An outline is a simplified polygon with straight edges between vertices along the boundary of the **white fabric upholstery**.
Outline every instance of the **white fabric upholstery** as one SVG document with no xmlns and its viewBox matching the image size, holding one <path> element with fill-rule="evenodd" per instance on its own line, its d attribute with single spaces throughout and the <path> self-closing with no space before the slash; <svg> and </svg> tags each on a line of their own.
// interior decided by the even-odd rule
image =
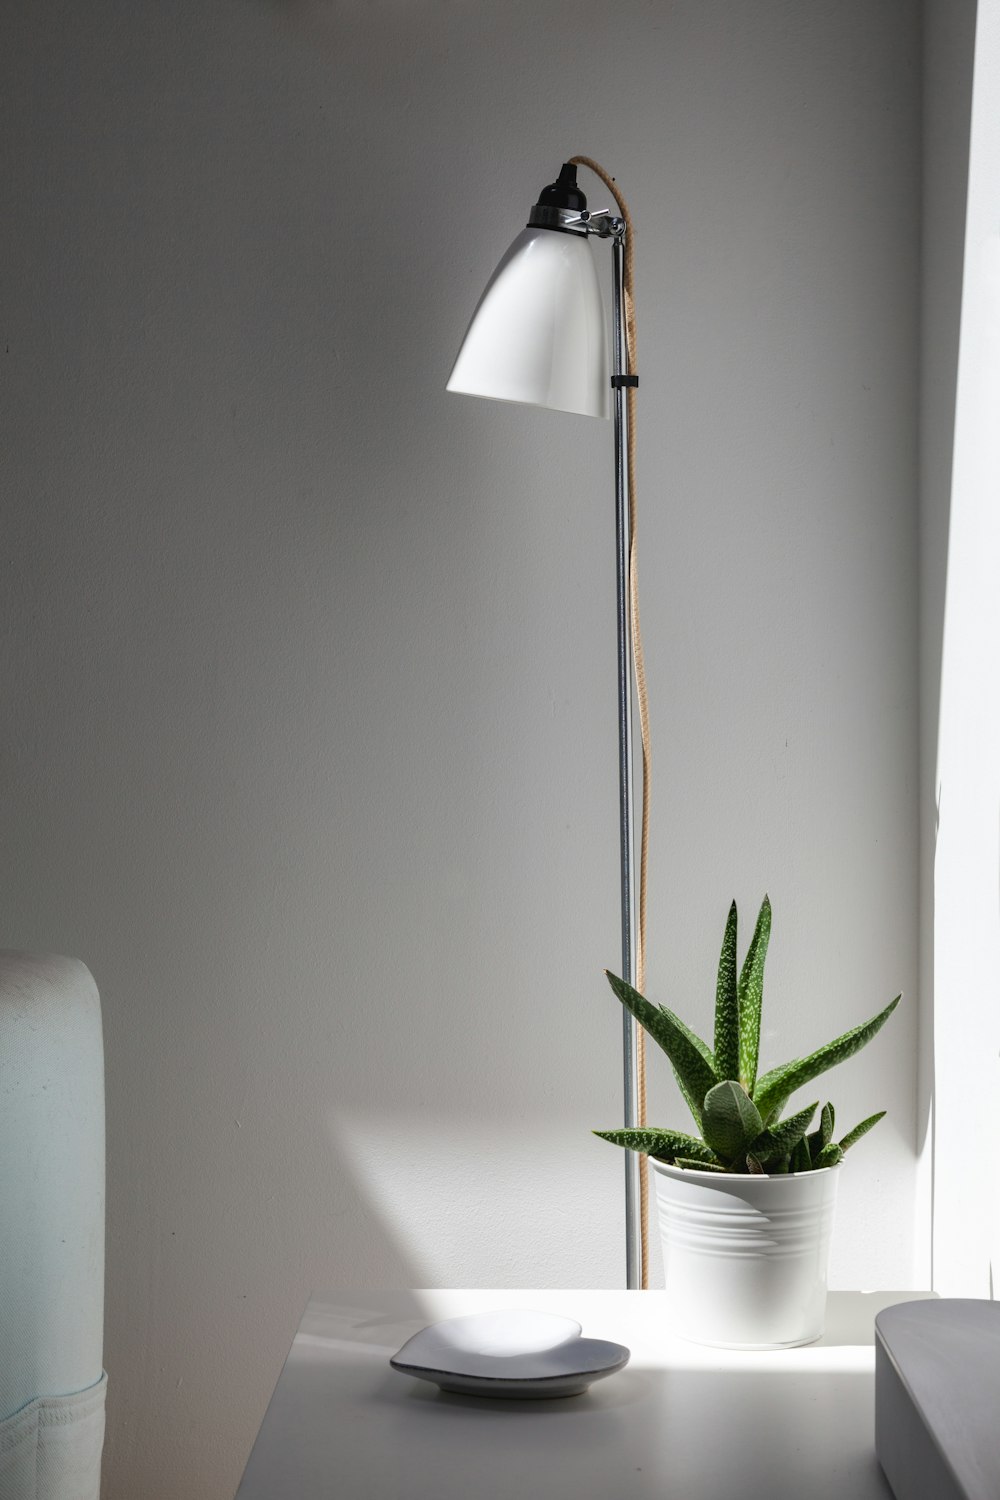
<svg viewBox="0 0 1000 1500">
<path fill-rule="evenodd" d="M 0 1424 L 0 1500 L 88 1500 L 99 1495 L 101 1462 L 104 1435 L 106 1376 L 102 1377 L 95 1387 L 75 1395 L 39 1398 Z"/>
<path fill-rule="evenodd" d="M 0 1500 L 97 1500 L 103 1427 L 104 1129 L 104 1085 L 100 1003 L 95 983 L 83 963 L 67 958 L 0 951 Z"/>
</svg>

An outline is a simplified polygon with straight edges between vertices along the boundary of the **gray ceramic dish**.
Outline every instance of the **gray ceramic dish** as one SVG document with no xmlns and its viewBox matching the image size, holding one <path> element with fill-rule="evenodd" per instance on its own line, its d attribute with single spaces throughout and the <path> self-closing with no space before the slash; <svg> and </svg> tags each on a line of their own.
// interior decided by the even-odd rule
<svg viewBox="0 0 1000 1500">
<path fill-rule="evenodd" d="M 552 1315 L 517 1309 L 505 1309 L 444 1320 L 418 1332 L 390 1360 L 391 1367 L 401 1373 L 436 1384 L 443 1390 L 460 1394 L 516 1399 L 556 1398 L 582 1394 L 596 1381 L 616 1373 L 628 1363 L 631 1351 L 619 1344 L 581 1337 L 579 1323 Z"/>
</svg>

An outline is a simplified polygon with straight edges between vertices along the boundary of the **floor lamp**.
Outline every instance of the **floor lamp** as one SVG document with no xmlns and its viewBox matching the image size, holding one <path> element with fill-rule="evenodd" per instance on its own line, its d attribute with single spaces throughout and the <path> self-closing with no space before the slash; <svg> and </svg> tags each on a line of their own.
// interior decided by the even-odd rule
<svg viewBox="0 0 1000 1500">
<path fill-rule="evenodd" d="M 612 179 L 591 159 L 576 157 L 563 165 L 557 181 L 542 190 L 522 231 L 504 254 L 479 301 L 447 384 L 447 390 L 614 420 L 619 798 L 622 978 L 641 989 L 643 982 L 646 832 L 648 825 L 648 737 L 635 579 L 633 462 L 635 417 L 634 329 L 631 300 L 631 225 L 627 209 Z M 645 1159 L 625 1152 L 626 1285 L 631 1289 L 646 1285 L 647 1257 Z M 644 1039 L 630 1014 L 623 1009 L 624 1125 L 645 1124 Z M 643 821 L 637 922 L 633 817 L 632 667 L 635 660 L 643 747 Z M 611 357 L 609 361 L 606 321 L 590 241 L 594 236 L 611 241 L 613 287 Z M 616 198 L 620 212 L 590 212 L 577 180 L 578 163 L 592 168 Z"/>
</svg>

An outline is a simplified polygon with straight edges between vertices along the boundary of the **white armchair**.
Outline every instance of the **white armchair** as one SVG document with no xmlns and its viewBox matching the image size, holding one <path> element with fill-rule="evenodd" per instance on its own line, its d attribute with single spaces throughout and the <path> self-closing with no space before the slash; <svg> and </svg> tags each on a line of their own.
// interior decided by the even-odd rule
<svg viewBox="0 0 1000 1500">
<path fill-rule="evenodd" d="M 0 950 L 0 1500 L 98 1500 L 104 1430 L 103 1317 L 104 1245 L 104 1077 L 100 1001 L 91 973 L 78 960 Z"/>
</svg>

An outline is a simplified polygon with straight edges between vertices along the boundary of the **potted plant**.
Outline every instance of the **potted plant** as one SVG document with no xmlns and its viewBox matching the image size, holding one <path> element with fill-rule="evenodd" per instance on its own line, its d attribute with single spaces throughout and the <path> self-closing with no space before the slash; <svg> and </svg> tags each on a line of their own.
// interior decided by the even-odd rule
<svg viewBox="0 0 1000 1500">
<path fill-rule="evenodd" d="M 835 1142 L 835 1108 L 826 1102 L 813 1128 L 817 1101 L 783 1118 L 788 1099 L 800 1088 L 861 1049 L 881 1028 L 902 997 L 898 996 L 876 1016 L 801 1059 L 792 1060 L 757 1076 L 764 968 L 771 927 L 771 905 L 766 895 L 741 969 L 737 964 L 737 906 L 730 906 L 718 969 L 713 1049 L 666 1007 L 654 1005 L 621 979 L 607 973 L 613 992 L 667 1055 L 698 1129 L 697 1136 L 670 1129 L 643 1128 L 596 1131 L 600 1138 L 647 1155 L 654 1178 L 663 1250 L 667 1302 L 673 1330 L 697 1342 L 729 1347 L 764 1348 L 788 1347 L 814 1341 L 823 1333 L 828 1253 L 839 1168 L 846 1152 L 882 1118 L 884 1110 L 871 1115 Z"/>
</svg>

